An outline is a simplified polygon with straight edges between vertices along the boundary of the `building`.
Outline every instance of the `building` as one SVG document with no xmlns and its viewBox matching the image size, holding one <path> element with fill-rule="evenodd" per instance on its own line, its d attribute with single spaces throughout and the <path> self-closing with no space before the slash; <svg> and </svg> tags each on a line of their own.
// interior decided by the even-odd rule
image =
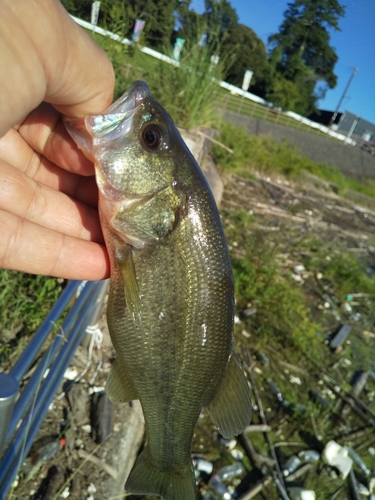
<svg viewBox="0 0 375 500">
<path fill-rule="evenodd" d="M 337 126 L 337 130 L 355 139 L 361 139 L 365 142 L 371 142 L 375 144 L 375 124 L 372 123 L 352 113 L 345 111 L 342 115 L 338 122 Z"/>
<path fill-rule="evenodd" d="M 372 123 L 348 111 L 341 113 L 337 113 L 332 128 L 336 131 L 346 135 L 356 141 L 358 146 L 375 156 L 375 124 Z M 309 119 L 326 126 L 330 126 L 332 118 L 334 115 L 334 111 L 323 110 L 319 110 L 308 117 L 311 118 Z"/>
</svg>

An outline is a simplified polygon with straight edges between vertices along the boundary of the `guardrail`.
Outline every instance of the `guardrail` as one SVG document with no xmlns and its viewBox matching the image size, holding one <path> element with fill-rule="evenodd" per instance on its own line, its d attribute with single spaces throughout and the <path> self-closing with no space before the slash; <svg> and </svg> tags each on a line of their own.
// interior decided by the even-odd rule
<svg viewBox="0 0 375 500">
<path fill-rule="evenodd" d="M 256 103 L 267 108 L 275 109 L 276 116 L 283 115 L 290 120 L 295 120 L 294 128 L 303 125 L 311 130 L 334 138 L 342 141 L 355 147 L 356 142 L 343 134 L 333 130 L 329 127 L 320 124 L 304 117 L 294 112 L 289 111 L 279 110 L 270 102 L 250 92 L 246 91 L 224 81 L 217 81 L 218 86 L 229 91 L 232 96 L 242 97 L 242 101 L 236 102 L 241 111 L 243 100 L 245 99 L 253 103 Z M 81 26 L 94 32 L 108 37 L 125 45 L 131 45 L 133 42 L 116 34 L 84 20 L 71 16 L 74 21 Z M 140 51 L 158 59 L 178 67 L 180 63 L 168 56 L 148 47 L 139 45 Z"/>
<path fill-rule="evenodd" d="M 9 374 L 0 374 L 0 500 L 5 500 L 11 488 L 17 473 L 28 453 L 55 394 L 59 387 L 67 368 L 89 325 L 96 322 L 97 316 L 108 282 L 104 281 L 91 282 L 71 281 L 67 286 Z M 33 364 L 44 344 L 56 328 L 56 324 L 66 310 L 76 294 L 78 295 L 51 343 L 38 363 L 34 372 L 27 383 L 23 385 L 23 378 Z"/>
</svg>

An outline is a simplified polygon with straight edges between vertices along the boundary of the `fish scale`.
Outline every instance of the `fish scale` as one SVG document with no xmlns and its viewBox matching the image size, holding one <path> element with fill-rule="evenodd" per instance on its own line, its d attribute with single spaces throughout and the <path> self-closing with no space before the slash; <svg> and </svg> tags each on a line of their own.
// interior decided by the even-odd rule
<svg viewBox="0 0 375 500">
<path fill-rule="evenodd" d="M 123 403 L 132 399 L 140 399 L 146 423 L 147 443 L 132 469 L 125 487 L 128 492 L 138 494 L 155 494 L 167 500 L 192 500 L 196 499 L 195 482 L 190 454 L 195 426 L 203 406 L 223 436 L 229 437 L 242 431 L 250 423 L 251 407 L 248 385 L 233 347 L 233 280 L 227 247 L 216 205 L 202 173 L 166 111 L 154 100 L 144 82 L 135 82 L 129 91 L 100 116 L 89 116 L 83 121 L 66 120 L 67 129 L 88 157 L 95 157 L 96 176 L 99 189 L 99 210 L 103 232 L 111 263 L 111 282 L 107 313 L 109 330 L 116 352 L 116 359 L 107 382 L 108 397 L 114 402 Z"/>
</svg>

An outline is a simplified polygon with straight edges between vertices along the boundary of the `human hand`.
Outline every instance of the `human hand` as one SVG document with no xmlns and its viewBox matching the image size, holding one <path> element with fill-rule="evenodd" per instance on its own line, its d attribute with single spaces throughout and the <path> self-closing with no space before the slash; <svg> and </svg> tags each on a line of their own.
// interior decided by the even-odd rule
<svg viewBox="0 0 375 500">
<path fill-rule="evenodd" d="M 37 0 L 29 3 L 19 0 L 0 0 L 0 74 L 7 76 L 0 81 L 0 221 L 0 267 L 38 274 L 43 274 L 73 279 L 100 279 L 109 276 L 109 263 L 101 232 L 97 209 L 97 191 L 93 166 L 77 148 L 63 126 L 60 113 L 75 117 L 100 113 L 112 102 L 114 79 L 112 66 L 106 55 L 71 19 L 57 0 Z"/>
</svg>

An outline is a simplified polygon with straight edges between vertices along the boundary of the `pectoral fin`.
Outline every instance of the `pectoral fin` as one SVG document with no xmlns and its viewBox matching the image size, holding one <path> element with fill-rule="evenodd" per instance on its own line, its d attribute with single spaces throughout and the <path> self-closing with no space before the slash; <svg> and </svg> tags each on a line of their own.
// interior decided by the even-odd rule
<svg viewBox="0 0 375 500">
<path fill-rule="evenodd" d="M 126 304 L 129 310 L 134 321 L 137 325 L 141 325 L 141 307 L 138 287 L 135 268 L 134 266 L 132 250 L 129 248 L 124 253 L 121 258 L 118 262 L 124 282 L 124 288 Z"/>
<path fill-rule="evenodd" d="M 139 399 L 134 389 L 125 369 L 121 364 L 117 358 L 111 368 L 106 384 L 106 391 L 109 399 L 114 403 L 124 403 L 129 401 Z"/>
<path fill-rule="evenodd" d="M 251 421 L 252 407 L 249 388 L 237 355 L 233 352 L 229 361 L 219 388 L 214 397 L 207 406 L 209 416 L 220 432 L 225 438 L 229 438 L 242 432 Z"/>
</svg>

